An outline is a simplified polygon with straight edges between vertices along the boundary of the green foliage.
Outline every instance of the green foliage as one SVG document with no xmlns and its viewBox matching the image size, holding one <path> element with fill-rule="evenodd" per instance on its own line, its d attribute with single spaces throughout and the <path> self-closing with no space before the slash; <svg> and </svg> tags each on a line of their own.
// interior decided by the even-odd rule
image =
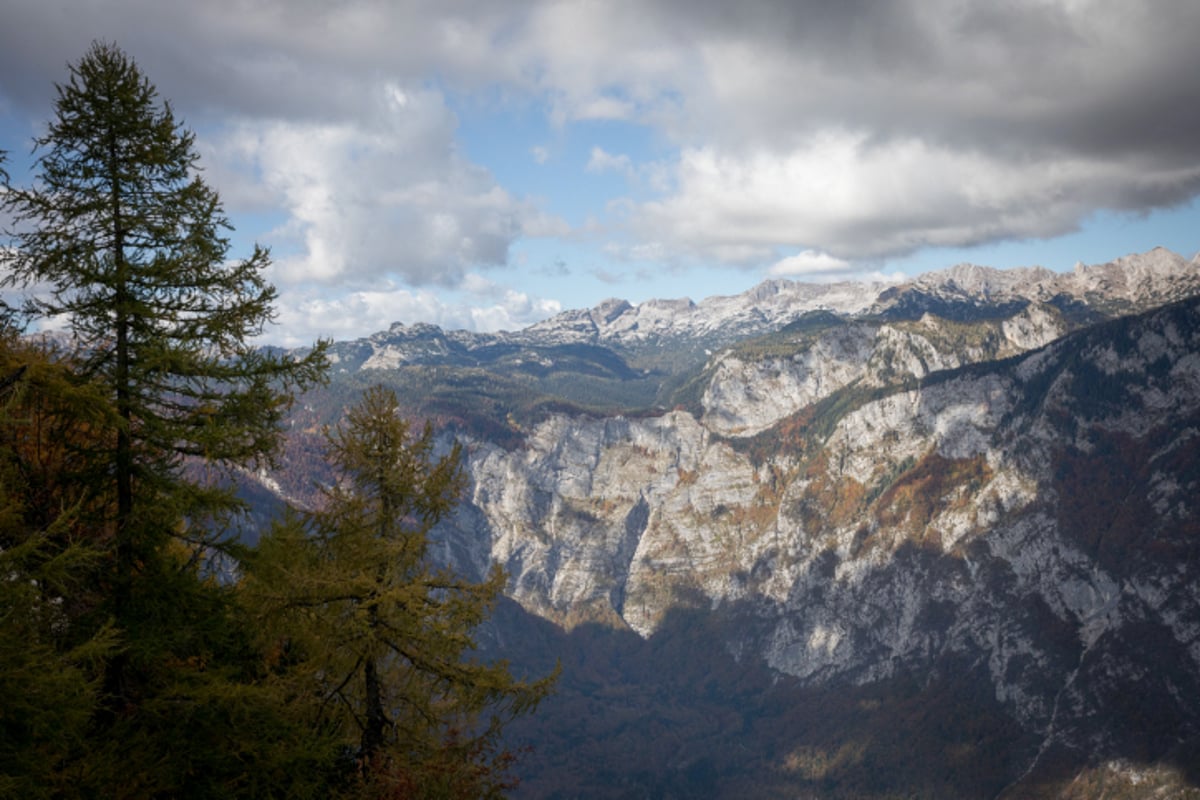
<svg viewBox="0 0 1200 800">
<path fill-rule="evenodd" d="M 69 398 L 62 370 L 32 348 L 20 346 L 10 331 L 0 339 L 0 562 L 0 797 L 32 797 L 70 796 L 82 790 L 84 756 L 91 717 L 99 705 L 102 665 L 116 644 L 113 629 L 102 621 L 89 624 L 80 611 L 88 609 L 89 585 L 103 557 L 99 545 L 82 534 L 80 521 L 84 506 L 71 481 L 62 479 L 66 448 L 86 426 L 82 421 L 60 425 L 51 411 L 87 396 L 86 389 Z M 56 396 L 46 389 L 61 390 Z"/>
<path fill-rule="evenodd" d="M 29 310 L 39 316 L 65 316 L 73 336 L 78 372 L 102 386 L 117 418 L 113 433 L 94 442 L 95 458 L 109 473 L 106 490 L 114 494 L 119 533 L 124 539 L 137 500 L 140 513 L 159 507 L 165 498 L 190 515 L 230 504 L 230 497 L 188 484 L 179 473 L 183 457 L 192 456 L 218 464 L 251 462 L 272 452 L 292 389 L 321 379 L 324 367 L 324 343 L 302 361 L 290 361 L 254 348 L 249 341 L 271 321 L 275 290 L 261 275 L 269 264 L 268 251 L 257 246 L 248 260 L 228 260 L 227 224 L 218 196 L 199 176 L 193 135 L 180 127 L 171 110 L 131 59 L 113 45 L 96 43 L 71 70 L 68 83 L 57 86 L 56 117 L 37 141 L 39 178 L 33 187 L 9 187 L 1 202 L 16 221 L 4 256 L 7 285 L 46 284 L 49 292 L 31 301 Z M 135 558 L 134 542 L 120 541 L 127 564 Z"/>
<path fill-rule="evenodd" d="M 341 483 L 330 492 L 324 510 L 301 523 L 286 521 L 248 557 L 241 585 L 213 567 L 244 548 L 213 537 L 237 502 L 225 485 L 206 476 L 273 457 L 292 392 L 323 380 L 325 344 L 294 361 L 249 344 L 271 319 L 275 290 L 262 278 L 269 256 L 259 247 L 244 261 L 230 261 L 220 200 L 199 176 L 192 140 L 132 61 L 115 46 L 95 43 L 58 90 L 56 117 L 38 143 L 40 176 L 33 187 L 12 187 L 3 171 L 3 209 L 15 221 L 3 253 L 7 285 L 48 287 L 25 311 L 68 320 L 70 348 L 38 350 L 6 327 L 0 337 L 0 796 L 149 798 L 475 797 L 497 796 L 507 785 L 511 757 L 498 738 L 505 720 L 533 709 L 551 681 L 518 682 L 503 664 L 473 661 L 471 631 L 484 619 L 505 582 L 499 571 L 477 586 L 430 565 L 428 530 L 452 509 L 464 484 L 457 450 L 435 457 L 432 428 L 412 437 L 390 394 L 373 391 L 329 443 Z"/>
<path fill-rule="evenodd" d="M 114 796 L 191 798 L 252 797 L 327 797 L 329 768 L 337 753 L 332 741 L 310 733 L 291 711 L 265 673 L 262 655 L 254 646 L 252 626 L 233 599 L 233 588 L 202 577 L 187 549 L 175 545 L 137 580 L 126 614 L 122 706 L 100 716 L 104 733 L 93 742 L 96 781 Z"/>
<path fill-rule="evenodd" d="M 115 640 L 111 629 L 106 628 L 76 644 L 70 626 L 69 595 L 78 588 L 79 576 L 88 574 L 94 555 L 85 545 L 75 544 L 64 549 L 54 546 L 57 531 L 31 532 L 21 543 L 0 552 L 0 650 L 0 797 L 32 798 L 70 795 L 79 789 L 79 757 L 85 746 L 89 723 L 99 699 L 98 665 L 111 650 Z"/>
<path fill-rule="evenodd" d="M 459 447 L 438 456 L 432 427 L 415 434 L 400 414 L 395 393 L 376 387 L 348 412 L 344 425 L 329 435 L 329 456 L 340 477 L 321 512 L 278 525 L 245 560 L 246 575 L 240 592 L 257 617 L 279 684 L 306 711 L 314 730 L 332 730 L 353 754 L 358 768 L 354 785 L 367 796 L 497 796 L 506 785 L 507 753 L 497 746 L 504 721 L 532 710 L 548 690 L 553 678 L 530 682 L 515 680 L 504 663 L 484 663 L 470 658 L 473 631 L 486 617 L 504 585 L 504 575 L 496 568 L 485 582 L 475 585 L 431 564 L 428 554 L 428 532 L 453 508 L 463 487 Z"/>
<path fill-rule="evenodd" d="M 0 700 L 0 797 L 319 797 L 334 751 L 328 740 L 296 735 L 304 730 L 269 685 L 231 591 L 204 572 L 213 519 L 237 505 L 227 490 L 192 479 L 188 460 L 219 468 L 270 458 L 292 392 L 322 378 L 323 344 L 299 362 L 262 353 L 248 343 L 271 320 L 274 289 L 261 278 L 268 261 L 265 249 L 243 262 L 227 262 L 226 224 L 217 196 L 199 177 L 192 141 L 131 60 L 113 46 L 97 43 L 71 71 L 71 80 L 58 88 L 57 116 L 38 142 L 40 175 L 33 187 L 12 187 L 6 174 L 0 204 L 14 221 L 1 253 L 6 284 L 44 291 L 25 310 L 34 315 L 63 315 L 73 336 L 69 347 L 37 349 L 6 328 L 0 337 Z"/>
</svg>

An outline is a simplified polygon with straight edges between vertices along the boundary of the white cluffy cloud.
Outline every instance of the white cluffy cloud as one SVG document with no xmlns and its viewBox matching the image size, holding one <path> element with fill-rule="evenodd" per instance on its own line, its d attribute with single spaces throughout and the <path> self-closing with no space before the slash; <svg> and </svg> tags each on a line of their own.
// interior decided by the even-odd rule
<svg viewBox="0 0 1200 800">
<path fill-rule="evenodd" d="M 840 273 L 844 274 L 853 270 L 853 265 L 848 261 L 834 257 L 826 253 L 813 250 L 806 250 L 801 253 L 784 258 L 772 265 L 768 270 L 768 274 L 773 277 L 808 277 L 816 275 L 835 275 Z"/>
<path fill-rule="evenodd" d="M 838 259 L 877 259 L 905 255 L 926 247 L 964 247 L 992 241 L 1050 237 L 1074 231 L 1095 207 L 1136 210 L 1146 196 L 1178 201 L 1200 183 L 1200 167 L 1131 170 L 1126 162 L 1064 154 L 1014 161 L 991 153 L 910 138 L 877 142 L 868 134 L 830 131 L 783 151 L 730 152 L 711 147 L 688 148 L 681 153 L 675 170 L 675 192 L 630 211 L 644 235 L 667 243 L 673 249 L 701 256 L 729 258 L 741 251 L 747 259 L 763 258 L 775 248 L 815 245 Z"/>
<path fill-rule="evenodd" d="M 588 172 L 595 173 L 615 172 L 632 178 L 634 170 L 633 164 L 629 156 L 625 154 L 610 154 L 601 147 L 595 146 L 590 151 L 589 159 L 585 168 Z"/>
<path fill-rule="evenodd" d="M 462 158 L 453 145 L 454 119 L 437 93 L 430 91 L 404 91 L 392 84 L 380 87 L 378 108 L 367 124 L 243 120 L 213 152 L 252 167 L 243 179 L 257 184 L 256 193 L 270 195 L 273 204 L 286 210 L 287 222 L 270 236 L 279 252 L 276 280 L 281 284 L 306 282 L 365 287 L 382 276 L 394 275 L 415 286 L 430 284 L 454 285 L 469 268 L 507 264 L 509 247 L 516 238 L 554 228 L 554 221 L 500 187 L 488 171 Z"/>
<path fill-rule="evenodd" d="M 469 276 L 465 282 L 467 297 L 461 302 L 449 302 L 445 296 L 430 290 L 393 287 L 337 293 L 310 289 L 297 289 L 280 296 L 276 329 L 269 333 L 271 340 L 288 347 L 306 346 L 322 336 L 338 339 L 353 339 L 375 331 L 385 330 L 394 323 L 428 322 L 449 330 L 473 330 L 480 331 L 519 330 L 560 312 L 563 308 L 557 300 L 532 297 L 521 291 L 496 285 L 477 276 Z"/>
<path fill-rule="evenodd" d="M 461 0 L 433 3 L 402 0 L 146 2 L 142 0 L 14 0 L 6 4 L 0 34 L 0 133 L 21 132 L 0 145 L 16 154 L 52 112 L 53 85 L 96 38 L 115 42 L 127 50 L 188 123 L 202 129 L 203 163 L 233 217 L 256 214 L 276 228 L 252 233 L 273 246 L 281 301 L 298 314 L 308 291 L 370 317 L 364 304 L 438 297 L 428 312 L 441 320 L 459 305 L 445 299 L 471 273 L 504 274 L 486 297 L 470 294 L 482 325 L 510 302 L 505 293 L 567 296 L 569 278 L 523 270 L 509 252 L 535 238 L 557 239 L 579 257 L 566 269 L 578 283 L 613 272 L 614 260 L 649 260 L 677 276 L 750 269 L 790 275 L 843 274 L 843 263 L 874 267 L 919 251 L 1044 239 L 1088 227 L 1105 211 L 1132 220 L 1189 203 L 1200 194 L 1200 4 L 1192 0 L 1017 0 L 1001 3 L 924 0 L 830 3 L 826 0 Z M 595 177 L 621 175 L 626 186 Z M 682 284 L 679 295 L 705 289 Z"/>
</svg>

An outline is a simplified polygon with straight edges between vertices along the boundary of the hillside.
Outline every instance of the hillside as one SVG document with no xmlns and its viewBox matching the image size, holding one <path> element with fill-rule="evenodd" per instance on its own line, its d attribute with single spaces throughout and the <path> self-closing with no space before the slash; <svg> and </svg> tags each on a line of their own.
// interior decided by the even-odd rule
<svg viewBox="0 0 1200 800">
<path fill-rule="evenodd" d="M 896 287 L 770 283 L 740 297 L 634 306 L 615 301 L 513 334 L 477 335 L 401 326 L 367 340 L 338 345 L 341 373 L 297 410 L 288 472 L 273 476 L 279 491 L 305 502 L 312 482 L 303 467 L 317 431 L 361 388 L 380 381 L 401 390 L 414 415 L 431 417 L 468 445 L 469 497 L 441 537 L 444 557 L 472 573 L 498 562 L 508 571 L 510 604 L 488 632 L 489 649 L 530 668 L 563 659 L 563 691 L 517 733 L 536 747 L 525 792 L 532 796 L 624 796 L 1033 797 L 1103 785 L 1109 796 L 1139 796 L 1150 785 L 1173 797 L 1200 794 L 1200 458 L 1200 265 L 1161 250 L 1061 275 L 1041 270 L 1001 271 L 962 266 Z"/>
</svg>

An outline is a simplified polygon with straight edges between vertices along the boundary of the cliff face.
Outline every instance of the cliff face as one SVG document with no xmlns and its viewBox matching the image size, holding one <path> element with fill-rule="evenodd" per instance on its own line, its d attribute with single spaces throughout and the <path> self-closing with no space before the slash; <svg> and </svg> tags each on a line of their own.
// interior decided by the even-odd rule
<svg viewBox="0 0 1200 800">
<path fill-rule="evenodd" d="M 474 571 L 499 562 L 509 573 L 509 596 L 526 610 L 566 628 L 593 621 L 651 638 L 672 612 L 684 606 L 723 621 L 711 646 L 745 663 L 763 663 L 803 687 L 866 686 L 908 675 L 938 676 L 954 665 L 985 676 L 992 697 L 1036 743 L 1035 752 L 1008 780 L 1019 781 L 1064 748 L 1085 757 L 1160 757 L 1200 730 L 1200 299 L 1178 300 L 1200 290 L 1200 264 L 1157 251 L 1070 274 L 961 267 L 899 287 L 802 292 L 772 283 L 759 288 L 756 297 L 637 308 L 615 302 L 524 332 L 521 347 L 621 341 L 655 330 L 658 343 L 701 330 L 728 340 L 674 380 L 673 407 L 610 412 L 549 404 L 517 419 L 510 403 L 504 437 L 458 432 L 468 445 L 469 497 L 442 539 L 448 558 Z M 438 346 L 480 362 L 479 341 L 441 337 Z M 386 352 L 403 355 L 393 330 L 391 350 L 379 345 L 359 363 L 367 370 Z M 624 379 L 633 384 L 652 372 L 630 369 Z M 840 314 L 812 300 L 842 302 Z"/>
<path fill-rule="evenodd" d="M 756 434 L 856 381 L 871 386 L 885 386 L 899 377 L 923 378 L 931 374 L 967 364 L 1004 358 L 1045 345 L 1067 332 L 1067 323 L 1053 307 L 1030 304 L 1007 318 L 968 325 L 950 322 L 925 312 L 918 320 L 882 324 L 869 322 L 832 326 L 807 337 L 776 337 L 773 349 L 791 352 L 762 354 L 753 347 L 732 348 L 716 357 L 702 400 L 704 426 L 719 434 L 738 437 Z"/>
<path fill-rule="evenodd" d="M 681 410 L 646 420 L 552 417 L 531 430 L 524 447 L 511 452 L 479 441 L 470 450 L 474 519 L 486 529 L 471 533 L 511 575 L 511 596 L 527 608 L 557 622 L 617 618 L 645 637 L 680 598 L 701 596 L 713 609 L 732 603 L 754 620 L 743 637 L 723 644 L 738 653 L 762 655 L 773 668 L 809 681 L 873 681 L 952 652 L 987 662 L 997 694 L 1023 722 L 1062 738 L 1095 710 L 1100 678 L 1148 691 L 1144 666 L 1129 661 L 1121 642 L 1148 636 L 1181 671 L 1157 689 L 1180 716 L 1200 720 L 1200 518 L 1196 504 L 1200 468 L 1194 455 L 1200 433 L 1200 303 L 1192 302 L 1072 336 L 1010 361 L 937 374 L 914 388 L 860 388 L 873 341 L 857 330 L 837 338 L 840 358 L 808 384 L 777 385 L 769 402 L 726 391 L 722 398 L 743 418 L 767 404 L 772 416 L 812 407 L 824 385 L 839 402 L 806 420 L 795 418 L 763 435 L 777 445 L 761 454 L 705 424 L 722 405 L 709 403 L 702 421 Z M 732 383 L 720 369 L 713 385 Z M 812 427 L 828 432 L 799 440 Z"/>
</svg>

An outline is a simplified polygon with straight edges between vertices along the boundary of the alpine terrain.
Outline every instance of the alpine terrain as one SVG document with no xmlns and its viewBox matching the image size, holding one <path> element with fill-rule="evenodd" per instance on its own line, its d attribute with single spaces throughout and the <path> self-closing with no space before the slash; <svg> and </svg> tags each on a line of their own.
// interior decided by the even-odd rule
<svg viewBox="0 0 1200 800">
<path fill-rule="evenodd" d="M 961 265 L 898 285 L 767 282 L 737 297 L 628 303 L 616 299 L 512 333 L 477 334 L 402 323 L 366 339 L 333 345 L 334 380 L 298 402 L 283 468 L 253 476 L 257 497 L 316 503 L 320 431 L 375 383 L 394 388 L 413 418 L 426 418 L 465 446 L 469 492 L 437 538 L 444 559 L 476 577 L 496 562 L 508 572 L 507 599 L 481 637 L 486 650 L 533 674 L 561 661 L 559 693 L 511 728 L 514 745 L 531 747 L 520 768 L 524 797 L 1200 797 L 1200 261 L 1157 250 L 1063 273 Z"/>
</svg>

